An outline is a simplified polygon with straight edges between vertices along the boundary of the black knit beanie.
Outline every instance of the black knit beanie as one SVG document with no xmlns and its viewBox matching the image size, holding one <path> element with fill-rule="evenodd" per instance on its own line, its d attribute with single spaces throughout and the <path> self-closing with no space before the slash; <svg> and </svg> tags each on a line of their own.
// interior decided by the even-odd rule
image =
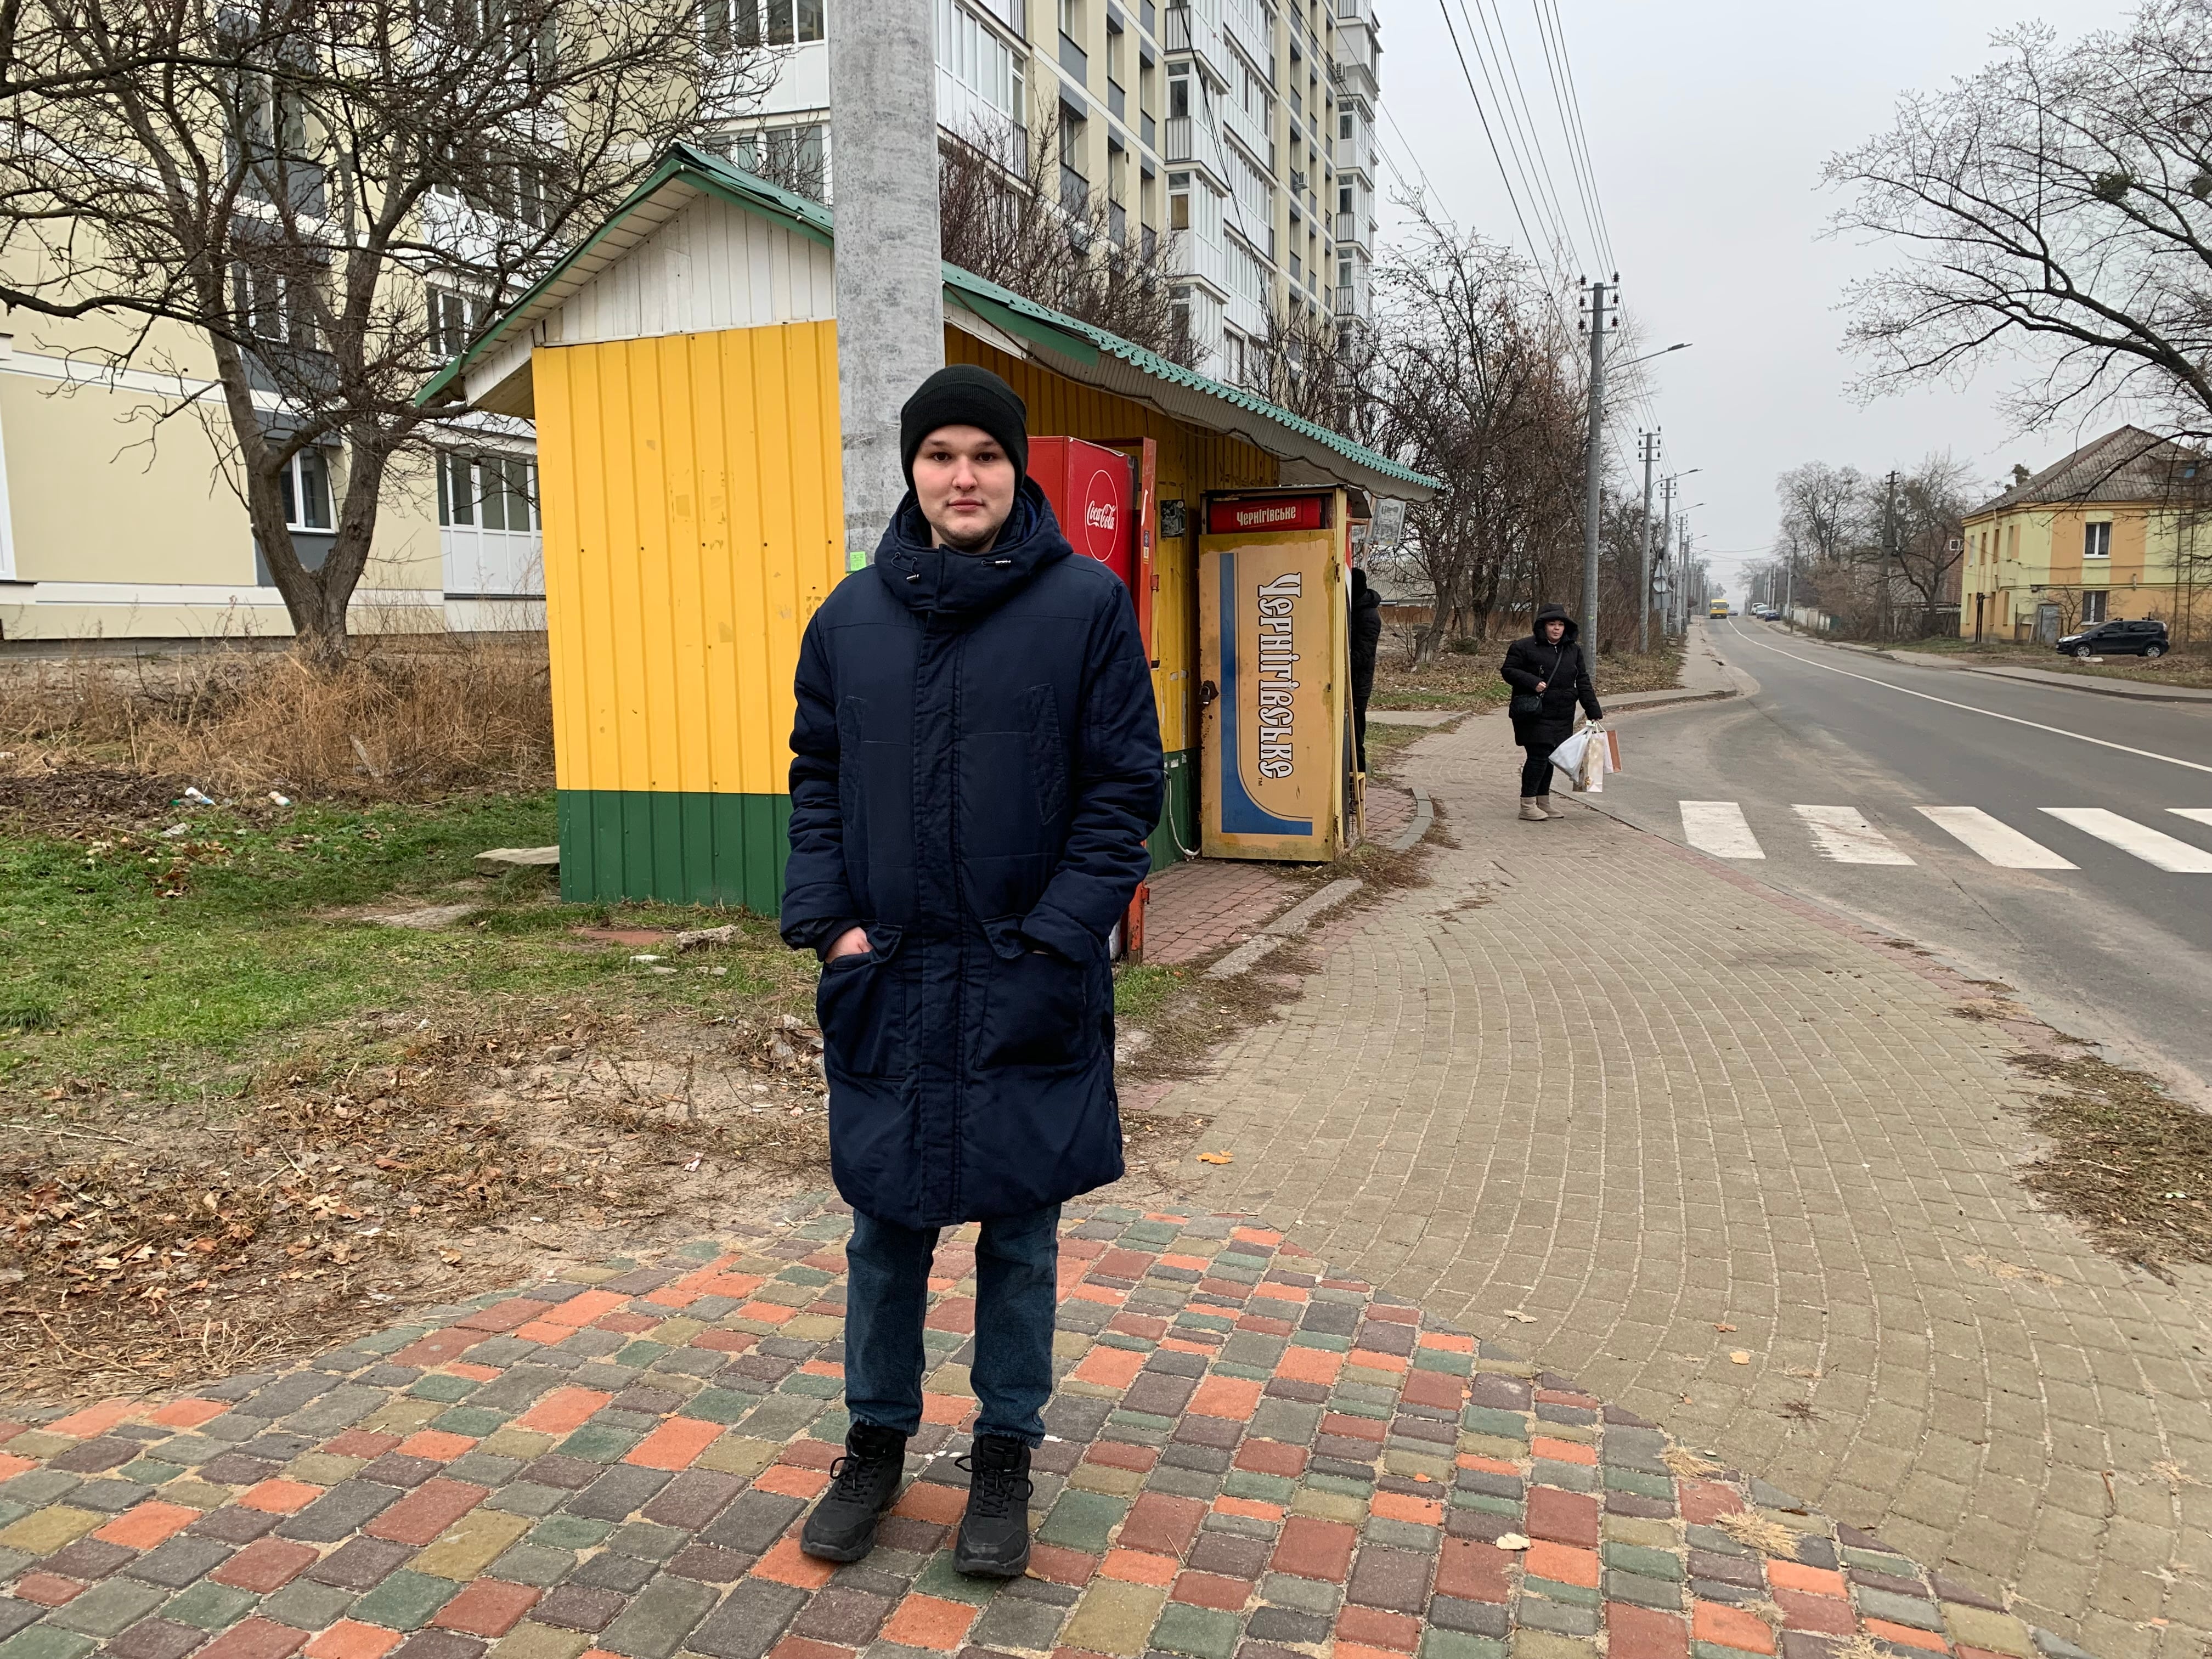
<svg viewBox="0 0 2212 1659">
<path fill-rule="evenodd" d="M 901 410 L 901 459 L 908 488 L 913 486 L 912 464 L 924 440 L 933 432 L 946 426 L 968 425 L 986 431 L 1001 445 L 1014 465 L 1019 479 L 1027 471 L 1026 406 L 1006 381 L 987 369 L 968 364 L 952 364 L 930 375 L 908 400 Z"/>
</svg>

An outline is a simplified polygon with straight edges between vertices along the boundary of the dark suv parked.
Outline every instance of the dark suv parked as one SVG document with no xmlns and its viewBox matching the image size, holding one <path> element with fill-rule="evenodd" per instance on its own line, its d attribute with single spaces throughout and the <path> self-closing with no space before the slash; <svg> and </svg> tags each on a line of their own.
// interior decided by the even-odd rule
<svg viewBox="0 0 2212 1659">
<path fill-rule="evenodd" d="M 2133 653 L 2153 659 L 2164 655 L 2168 648 L 2167 624 L 2159 620 L 2115 620 L 2096 624 L 2057 641 L 2057 650 L 2078 658 Z"/>
</svg>

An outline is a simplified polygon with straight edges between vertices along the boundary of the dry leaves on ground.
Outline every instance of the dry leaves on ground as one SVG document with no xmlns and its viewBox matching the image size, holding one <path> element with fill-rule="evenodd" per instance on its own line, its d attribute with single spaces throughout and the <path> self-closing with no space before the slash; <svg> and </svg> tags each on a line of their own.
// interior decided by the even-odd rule
<svg viewBox="0 0 2212 1659">
<path fill-rule="evenodd" d="M 383 1322 L 411 1299 L 441 1299 L 516 1277 L 533 1255 L 572 1249 L 614 1255 L 647 1234 L 690 1237 L 745 1213 L 748 1197 L 779 1200 L 827 1175 L 826 1115 L 809 1030 L 745 1027 L 495 1027 L 481 1017 L 473 1026 L 406 1032 L 377 1063 L 301 1061 L 255 1079 L 242 1103 L 168 1114 L 80 1086 L 40 1116 L 10 1109 L 0 1176 L 0 1347 L 15 1393 L 166 1386 Z M 356 1035 L 371 1048 L 378 1019 Z"/>
<path fill-rule="evenodd" d="M 2176 1263 L 2212 1264 L 2212 1116 L 2167 1094 L 2154 1078 L 2095 1058 L 2028 1053 L 2011 1056 L 2014 1066 L 2056 1088 L 2037 1097 L 2029 1110 L 2031 1124 L 2051 1142 L 2049 1150 L 2022 1172 L 2030 1191 L 2081 1224 L 2100 1249 L 2165 1276 Z"/>
</svg>

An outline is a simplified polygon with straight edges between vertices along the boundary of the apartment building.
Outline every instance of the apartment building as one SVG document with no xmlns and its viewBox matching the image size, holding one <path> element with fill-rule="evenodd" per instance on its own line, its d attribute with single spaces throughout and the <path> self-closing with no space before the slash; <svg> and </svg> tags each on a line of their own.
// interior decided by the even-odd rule
<svg viewBox="0 0 2212 1659">
<path fill-rule="evenodd" d="M 1273 323 L 1336 321 L 1356 326 L 1370 314 L 1381 44 L 1370 0 L 935 0 L 937 110 L 940 127 L 1006 155 L 1027 156 L 1032 130 L 1056 130 L 1058 179 L 1036 181 L 1076 207 L 1104 195 L 1112 233 L 1127 240 L 1170 236 L 1183 275 L 1175 291 L 1206 374 L 1234 383 L 1254 380 Z M 732 157 L 827 201 L 832 187 L 825 0 L 731 0 L 732 34 L 785 50 L 776 83 L 728 134 Z"/>
</svg>

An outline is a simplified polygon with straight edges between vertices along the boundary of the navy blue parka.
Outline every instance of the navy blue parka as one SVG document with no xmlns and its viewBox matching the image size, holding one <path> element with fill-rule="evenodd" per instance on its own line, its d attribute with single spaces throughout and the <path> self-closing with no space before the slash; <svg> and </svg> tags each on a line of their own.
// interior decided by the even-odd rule
<svg viewBox="0 0 2212 1659">
<path fill-rule="evenodd" d="M 817 995 L 829 1083 L 833 1178 L 846 1201 L 875 1218 L 921 1229 L 1022 1212 L 1114 1181 L 1124 1169 L 1113 1070 L 1112 981 L 1107 940 L 1150 864 L 1146 841 L 1161 811 L 1163 759 L 1150 675 L 1127 589 L 1104 565 L 1073 554 L 1036 483 L 1024 478 L 997 544 L 980 556 L 935 547 L 910 492 L 883 538 L 873 566 L 848 575 L 808 624 L 797 666 L 789 859 L 780 927 L 793 947 L 821 950 L 852 925 L 865 928 L 871 949 L 826 964 Z"/>
</svg>

